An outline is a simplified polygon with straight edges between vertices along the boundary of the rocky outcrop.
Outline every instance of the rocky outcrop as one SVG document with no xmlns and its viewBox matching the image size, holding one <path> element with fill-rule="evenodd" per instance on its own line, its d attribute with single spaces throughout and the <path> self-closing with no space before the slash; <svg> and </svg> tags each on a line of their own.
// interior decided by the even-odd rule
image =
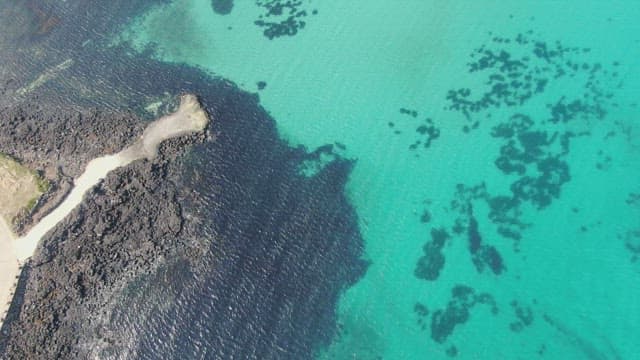
<svg viewBox="0 0 640 360">
<path fill-rule="evenodd" d="M 77 333 L 79 328 L 88 327 L 95 319 L 90 316 L 98 317 L 112 297 L 133 279 L 153 272 L 157 265 L 176 255 L 178 251 L 184 252 L 186 246 L 180 237 L 184 221 L 181 208 L 176 198 L 176 188 L 170 177 L 177 176 L 170 160 L 176 157 L 176 148 L 198 141 L 198 136 L 176 140 L 162 147 L 161 154 L 153 162 L 138 161 L 127 167 L 115 170 L 100 185 L 93 189 L 82 204 L 49 234 L 41 248 L 31 260 L 29 280 L 26 285 L 20 317 L 11 330 L 11 339 L 7 345 L 7 352 L 14 358 L 80 358 L 80 347 L 70 347 L 70 338 L 76 341 L 90 339 L 97 335 Z"/>
<path fill-rule="evenodd" d="M 132 140 L 140 136 L 144 127 L 144 121 L 130 113 L 113 114 L 101 112 L 97 110 L 66 110 L 57 108 L 53 105 L 33 103 L 34 104 L 17 106 L 0 110 L 0 153 L 7 154 L 18 160 L 24 165 L 39 172 L 51 182 L 51 189 L 45 194 L 31 214 L 19 218 L 16 224 L 20 233 L 24 232 L 30 225 L 37 222 L 53 208 L 58 205 L 64 196 L 72 187 L 73 179 L 79 176 L 88 162 L 94 158 L 119 151 Z"/>
<path fill-rule="evenodd" d="M 22 275 L 17 296 L 0 335 L 0 359 L 138 359 L 161 358 L 311 359 L 320 346 L 328 344 L 337 330 L 336 312 L 339 295 L 362 276 L 366 268 L 356 214 L 343 191 L 354 162 L 330 153 L 332 160 L 306 175 L 300 173 L 301 163 L 318 163 L 322 154 L 292 147 L 279 138 L 274 119 L 260 106 L 258 95 L 241 91 L 233 83 L 181 64 L 162 64 L 147 53 L 137 54 L 125 45 L 111 46 L 104 39 L 138 13 L 162 1 L 130 0 L 66 2 L 43 0 L 45 13 L 64 19 L 45 34 L 12 40 L 15 51 L 0 53 L 0 108 L 8 109 L 0 118 L 0 146 L 27 164 L 52 176 L 62 190 L 65 182 L 80 173 L 88 159 L 121 149 L 140 134 L 142 121 L 126 111 L 142 116 L 149 104 L 185 92 L 197 94 L 212 120 L 207 136 L 178 138 L 162 144 L 158 156 L 151 161 L 137 161 L 112 173 L 88 194 L 82 204 L 48 235 L 32 259 L 29 273 Z M 73 64 L 23 96 L 19 91 L 68 58 Z"/>
</svg>

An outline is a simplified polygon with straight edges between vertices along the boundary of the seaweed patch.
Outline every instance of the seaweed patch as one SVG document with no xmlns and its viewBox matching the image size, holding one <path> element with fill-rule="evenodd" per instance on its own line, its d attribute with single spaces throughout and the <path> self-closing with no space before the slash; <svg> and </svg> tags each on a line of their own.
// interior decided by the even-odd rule
<svg viewBox="0 0 640 360">
<path fill-rule="evenodd" d="M 533 312 L 530 307 L 525 305 L 521 303 L 514 299 L 510 304 L 514 313 L 516 320 L 510 323 L 509 327 L 512 332 L 520 332 L 533 323 L 534 319 Z"/>
<path fill-rule="evenodd" d="M 226 15 L 230 14 L 232 10 L 234 5 L 233 0 L 211 0 L 211 4 L 213 9 L 216 14 L 222 15 Z"/>
<path fill-rule="evenodd" d="M 565 46 L 559 41 L 550 43 L 536 38 L 531 30 L 510 38 L 494 36 L 489 43 L 472 50 L 467 72 L 483 77 L 484 89 L 473 89 L 465 87 L 449 90 L 446 97 L 449 104 L 446 108 L 462 114 L 477 127 L 478 116 L 482 111 L 504 107 L 519 107 L 543 93 L 549 85 L 561 79 L 571 79 L 582 83 L 582 96 L 572 99 L 562 98 L 549 105 L 553 114 L 551 121 L 570 121 L 578 115 L 583 116 L 592 115 L 602 119 L 606 113 L 603 102 L 613 97 L 612 91 L 603 91 L 602 76 L 615 80 L 618 76 L 617 71 L 605 69 L 603 65 L 586 61 L 583 57 L 591 51 L 587 48 Z M 613 67 L 619 66 L 619 62 L 612 62 Z"/>
<path fill-rule="evenodd" d="M 295 36 L 300 30 L 304 29 L 307 23 L 307 17 L 310 15 L 318 15 L 317 8 L 309 11 L 306 7 L 310 1 L 300 0 L 256 0 L 257 6 L 261 7 L 264 11 L 254 23 L 257 26 L 263 28 L 263 35 L 270 40 L 281 37 L 288 36 Z"/>
<path fill-rule="evenodd" d="M 430 313 L 426 305 L 423 304 L 419 302 L 417 302 L 414 306 L 414 312 L 416 313 L 418 320 L 417 318 L 417 323 L 420 327 L 422 330 L 426 330 L 427 326 L 428 325 L 426 321 L 428 318 L 429 313 Z"/>
<path fill-rule="evenodd" d="M 492 314 L 496 315 L 499 311 L 493 296 L 485 292 L 479 293 L 469 286 L 463 285 L 457 285 L 452 288 L 450 300 L 445 308 L 434 311 L 431 319 L 431 338 L 438 343 L 444 343 L 453 332 L 456 327 L 467 322 L 471 315 L 471 310 L 477 305 L 481 304 L 489 306 Z"/>
<path fill-rule="evenodd" d="M 413 132 L 415 135 L 415 140 L 407 147 L 411 151 L 415 151 L 419 149 L 429 149 L 435 140 L 441 137 L 440 128 L 436 126 L 436 125 L 432 118 L 426 117 L 417 123 L 416 122 L 408 123 L 405 118 L 397 122 L 387 121 L 387 125 L 396 135 L 403 133 L 403 131 Z M 417 120 L 419 115 L 417 110 L 405 108 L 404 107 L 399 110 L 400 114 Z M 406 128 L 410 128 L 407 131 Z"/>
<path fill-rule="evenodd" d="M 585 48 L 563 46 L 560 42 L 549 43 L 533 38 L 532 31 L 510 38 L 494 36 L 488 45 L 483 45 L 473 51 L 468 66 L 469 73 L 484 80 L 487 90 L 476 97 L 473 89 L 465 88 L 449 91 L 446 97 L 449 110 L 462 113 L 472 126 L 465 125 L 465 132 L 478 127 L 479 118 L 492 122 L 490 135 L 501 144 L 494 161 L 495 168 L 511 179 L 508 193 L 489 194 L 484 184 L 472 186 L 460 184 L 456 190 L 451 208 L 461 212 L 453 228 L 454 233 L 462 233 L 469 223 L 468 208 L 476 201 L 484 201 L 489 207 L 489 219 L 495 224 L 497 233 L 517 243 L 522 237 L 521 232 L 529 225 L 521 219 L 523 206 L 530 205 L 539 210 L 545 209 L 561 196 L 562 189 L 571 179 L 570 165 L 566 159 L 573 139 L 591 135 L 590 125 L 593 120 L 604 120 L 609 106 L 615 106 L 613 91 L 602 90 L 621 86 L 616 69 L 618 62 L 613 62 L 610 69 L 601 64 L 589 61 L 586 57 L 590 50 Z M 551 100 L 543 94 L 548 85 L 563 80 L 579 84 L 574 93 Z M 522 112 L 522 106 L 534 97 L 538 97 L 547 115 L 534 117 Z M 497 121 L 492 118 L 491 110 L 501 108 L 515 109 L 505 120 Z M 600 151 L 596 168 L 606 171 L 611 165 L 612 157 Z M 608 134 L 616 135 L 612 129 Z"/>
<path fill-rule="evenodd" d="M 469 249 L 472 259 L 473 264 L 478 272 L 481 273 L 488 267 L 495 275 L 500 275 L 504 269 L 503 261 L 500 254 L 494 246 L 488 245 L 482 243 L 482 237 L 478 230 L 478 223 L 472 212 L 472 208 L 470 205 L 469 210 L 469 223 L 467 231 L 469 243 Z"/>
<path fill-rule="evenodd" d="M 431 229 L 431 241 L 427 242 L 423 247 L 424 254 L 418 261 L 414 273 L 417 278 L 432 281 L 437 280 L 445 263 L 445 258 L 442 252 L 442 249 L 446 241 L 450 236 L 445 229 Z"/>
<path fill-rule="evenodd" d="M 591 61 L 589 48 L 564 46 L 560 41 L 549 42 L 536 38 L 532 30 L 512 37 L 492 36 L 489 42 L 472 51 L 467 69 L 471 83 L 482 85 L 455 87 L 445 94 L 445 110 L 461 115 L 463 132 L 473 136 L 487 136 L 498 145 L 491 165 L 504 182 L 492 183 L 488 180 L 472 183 L 460 183 L 455 186 L 443 211 L 452 217 L 442 223 L 439 215 L 427 199 L 418 220 L 435 231 L 447 234 L 447 242 L 464 240 L 472 264 L 478 273 L 496 276 L 502 275 L 508 268 L 501 253 L 504 249 L 496 242 L 503 239 L 511 242 L 515 253 L 519 252 L 524 231 L 531 226 L 525 211 L 543 212 L 562 197 L 563 189 L 573 179 L 569 159 L 573 141 L 592 136 L 594 122 L 604 128 L 605 140 L 621 134 L 630 138 L 631 129 L 618 121 L 606 122 L 609 111 L 619 106 L 615 101 L 615 92 L 623 85 L 618 76 L 618 61 L 607 64 Z M 431 307 L 431 338 L 437 343 L 444 343 L 457 326 L 469 320 L 471 308 L 480 302 L 472 288 L 460 286 L 454 288 L 448 305 L 441 310 Z M 415 277 L 429 281 L 437 281 L 445 263 L 445 248 L 433 238 L 424 245 L 414 271 Z M 533 310 L 519 300 L 512 300 L 511 305 L 515 319 L 508 325 L 512 332 L 521 332 L 535 321 Z M 618 236 L 632 255 L 632 261 L 640 260 L 640 229 L 632 229 Z M 600 150 L 595 157 L 594 170 L 606 171 L 613 165 L 613 157 L 605 150 Z M 640 195 L 630 193 L 625 203 L 632 205 L 640 204 Z M 400 113 L 418 119 L 419 113 L 403 108 Z M 486 295 L 482 299 L 493 304 L 491 309 L 497 311 L 493 298 Z M 417 131 L 428 135 L 428 127 L 422 127 Z M 557 94 L 557 88 L 567 89 L 565 94 Z M 398 121 L 392 129 L 398 131 Z M 581 211 L 575 207 L 573 213 Z M 473 131 L 482 128 L 487 131 Z"/>
</svg>

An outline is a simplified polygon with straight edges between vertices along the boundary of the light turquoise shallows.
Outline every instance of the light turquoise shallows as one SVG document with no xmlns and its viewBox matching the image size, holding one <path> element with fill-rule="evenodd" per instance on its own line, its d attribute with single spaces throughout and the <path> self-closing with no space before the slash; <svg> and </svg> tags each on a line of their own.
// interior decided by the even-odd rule
<svg viewBox="0 0 640 360">
<path fill-rule="evenodd" d="M 346 146 L 346 156 L 358 159 L 347 190 L 356 208 L 371 265 L 365 277 L 342 296 L 338 319 L 344 330 L 329 349 L 322 349 L 320 356 L 329 359 L 438 359 L 456 355 L 461 359 L 529 359 L 541 356 L 556 359 L 640 359 L 640 263 L 633 262 L 629 246 L 640 245 L 640 205 L 631 201 L 632 193 L 640 193 L 640 124 L 639 119 L 640 86 L 640 3 L 633 1 L 449 1 L 387 0 L 315 1 L 307 8 L 319 10 L 296 36 L 268 40 L 253 23 L 261 10 L 250 1 L 236 1 L 230 16 L 214 15 L 209 0 L 176 0 L 170 5 L 158 8 L 137 20 L 115 40 L 129 40 L 139 49 L 156 42 L 160 59 L 197 65 L 260 95 L 261 104 L 275 117 L 281 136 L 293 145 L 302 144 L 311 148 L 338 141 Z M 515 175 L 506 176 L 494 164 L 503 143 L 490 135 L 491 127 L 519 111 L 539 120 L 550 116 L 546 105 L 563 97 L 580 97 L 590 72 L 586 71 L 574 78 L 550 79 L 546 90 L 521 106 L 493 108 L 471 115 L 482 123 L 467 134 L 460 129 L 469 123 L 462 113 L 447 109 L 447 90 L 469 87 L 474 93 L 485 92 L 487 74 L 468 73 L 471 52 L 481 46 L 512 49 L 514 56 L 532 47 L 492 42 L 494 36 L 512 39 L 531 30 L 527 36 L 552 44 L 560 40 L 564 46 L 592 49 L 571 57 L 580 63 L 601 64 L 611 77 L 602 78 L 600 87 L 614 95 L 605 101 L 607 116 L 582 120 L 576 130 L 590 130 L 590 135 L 573 138 L 566 159 L 572 179 L 562 186 L 559 199 L 540 211 L 526 203 L 520 220 L 530 223 L 518 244 L 499 235 L 488 216 L 487 202 L 475 201 L 473 210 L 484 242 L 495 247 L 503 258 L 505 269 L 501 275 L 476 270 L 469 254 L 466 233 L 453 237 L 444 246 L 445 265 L 436 282 L 415 278 L 414 271 L 433 227 L 452 226 L 457 215 L 449 208 L 457 184 L 475 185 L 484 182 L 492 195 L 507 194 Z M 490 305 L 478 304 L 469 309 L 470 318 L 440 344 L 431 339 L 431 317 L 423 317 L 424 329 L 414 308 L 419 301 L 432 312 L 445 308 L 457 283 L 494 296 L 499 312 L 492 314 Z M 419 136 L 415 129 L 429 116 L 441 134 L 428 148 L 408 149 Z M 533 322 L 517 332 L 510 328 L 519 319 L 510 303 L 514 300 L 533 313 Z M 427 225 L 419 221 L 426 207 L 433 217 Z M 401 108 L 418 111 L 417 117 L 400 113 Z M 257 91 L 257 81 L 266 81 L 265 90 Z M 547 125 L 537 122 L 537 130 Z"/>
</svg>

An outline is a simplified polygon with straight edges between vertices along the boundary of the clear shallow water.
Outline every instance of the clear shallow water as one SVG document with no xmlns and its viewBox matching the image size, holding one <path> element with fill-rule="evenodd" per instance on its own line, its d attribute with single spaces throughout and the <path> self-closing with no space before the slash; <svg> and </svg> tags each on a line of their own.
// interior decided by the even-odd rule
<svg viewBox="0 0 640 360">
<path fill-rule="evenodd" d="M 252 2 L 236 2 L 228 15 L 215 14 L 208 0 L 177 0 L 138 19 L 114 41 L 129 40 L 141 51 L 152 44 L 159 59 L 197 65 L 259 94 L 262 106 L 276 119 L 280 134 L 293 145 L 302 144 L 311 148 L 335 142 L 345 145 L 344 155 L 358 160 L 349 180 L 349 196 L 356 208 L 366 245 L 366 258 L 372 262 L 365 277 L 343 295 L 338 310 L 341 333 L 325 351 L 324 358 L 470 358 L 636 358 L 640 314 L 637 254 L 638 250 L 640 173 L 637 94 L 640 89 L 638 40 L 640 7 L 632 1 L 609 4 L 597 2 L 473 2 L 442 3 L 407 1 L 396 7 L 383 0 L 301 4 L 299 10 L 306 10 L 305 26 L 294 35 L 268 38 L 254 22 L 266 10 Z M 449 235 L 442 243 L 431 233 L 442 229 Z M 473 61 L 484 69 L 470 72 Z M 452 100 L 447 93 L 464 89 Z M 464 101 L 482 99 L 476 106 Z"/>
</svg>

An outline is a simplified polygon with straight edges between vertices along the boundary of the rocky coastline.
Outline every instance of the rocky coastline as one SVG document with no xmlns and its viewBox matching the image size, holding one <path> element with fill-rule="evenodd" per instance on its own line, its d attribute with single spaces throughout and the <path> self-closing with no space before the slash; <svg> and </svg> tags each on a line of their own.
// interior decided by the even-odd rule
<svg viewBox="0 0 640 360">
<path fill-rule="evenodd" d="M 111 290 L 116 289 L 135 277 L 154 270 L 154 262 L 168 258 L 181 247 L 178 237 L 182 230 L 184 222 L 174 183 L 170 178 L 175 175 L 176 166 L 173 162 L 191 145 L 204 141 L 206 134 L 198 134 L 169 140 L 161 145 L 158 156 L 152 161 L 140 160 L 111 174 L 88 194 L 82 204 L 49 235 L 41 248 L 27 265 L 19 284 L 17 294 L 9 310 L 7 326 L 3 326 L 0 347 L 14 358 L 49 358 L 53 355 L 75 358 L 79 356 L 55 345 L 68 343 L 73 334 L 65 332 L 84 322 L 88 309 L 99 309 Z M 24 164 L 49 176 L 53 184 L 52 189 L 30 217 L 28 213 L 18 225 L 24 230 L 57 204 L 87 163 L 93 158 L 105 154 L 116 152 L 141 134 L 145 122 L 133 114 L 105 114 L 95 111 L 87 113 L 44 110 L 39 105 L 36 111 L 20 108 L 3 111 L 0 120 L 0 150 L 18 159 Z M 63 304 L 83 306 L 87 309 L 69 308 Z M 137 236 L 129 236 L 134 228 Z"/>
<path fill-rule="evenodd" d="M 17 233 L 22 234 L 51 210 L 56 207 L 72 187 L 73 179 L 80 175 L 88 162 L 92 159 L 102 155 L 118 152 L 130 140 L 140 136 L 144 128 L 144 121 L 134 114 L 130 113 L 111 114 L 93 110 L 80 111 L 75 109 L 62 110 L 53 105 L 39 102 L 0 109 L 0 153 L 7 154 L 29 168 L 37 171 L 51 182 L 51 186 L 30 213 L 20 215 L 15 224 Z"/>
<path fill-rule="evenodd" d="M 213 122 L 206 133 L 164 141 L 154 159 L 138 161 L 110 173 L 106 179 L 86 195 L 84 201 L 46 237 L 22 273 L 17 293 L 0 333 L 0 359 L 120 359 L 175 358 L 310 359 L 338 333 L 336 308 L 339 296 L 367 270 L 357 216 L 345 193 L 345 185 L 355 162 L 335 154 L 311 176 L 300 174 L 300 164 L 320 162 L 320 154 L 301 147 L 293 148 L 279 137 L 274 120 L 260 105 L 259 96 L 240 90 L 236 85 L 195 68 L 154 60 L 151 53 L 136 54 L 126 45 L 111 47 L 104 37 L 158 1 L 92 1 L 80 2 L 39 1 L 39 9 L 51 17 L 73 21 L 48 22 L 43 34 L 38 23 L 14 33 L 23 35 L 0 39 L 0 50 L 9 45 L 19 51 L 0 51 L 0 137 L 0 149 L 50 179 L 54 185 L 32 214 L 21 219 L 18 229 L 22 234 L 65 196 L 72 181 L 92 158 L 119 151 L 141 134 L 147 121 L 159 115 L 144 109 L 162 100 L 168 112 L 170 99 L 187 92 L 197 94 Z M 5 7 L 16 7 L 14 14 L 34 13 L 18 3 L 0 4 L 0 19 Z"/>
</svg>

